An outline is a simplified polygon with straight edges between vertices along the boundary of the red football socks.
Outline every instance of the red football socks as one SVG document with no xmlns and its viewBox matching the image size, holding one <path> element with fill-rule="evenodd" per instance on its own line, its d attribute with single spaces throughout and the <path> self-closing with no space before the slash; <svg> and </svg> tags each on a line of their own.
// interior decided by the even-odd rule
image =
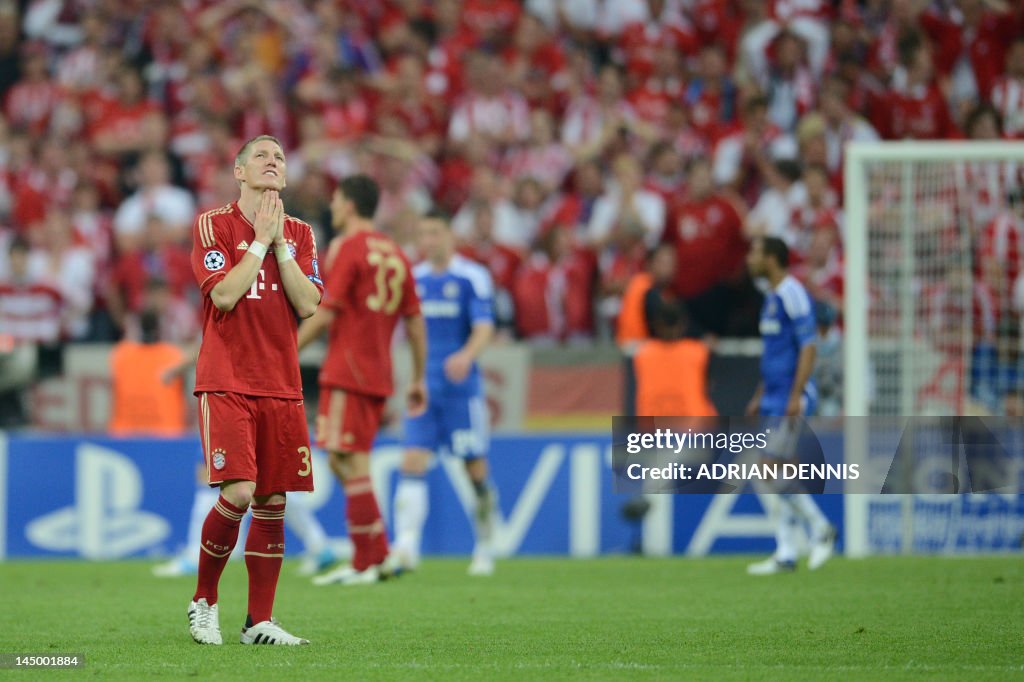
<svg viewBox="0 0 1024 682">
<path fill-rule="evenodd" d="M 211 606 L 217 602 L 219 580 L 237 541 L 241 519 L 246 510 L 234 506 L 221 495 L 206 517 L 201 534 L 201 548 L 199 558 L 197 587 L 193 601 L 204 597 Z"/>
<path fill-rule="evenodd" d="M 252 519 L 245 548 L 245 560 L 249 581 L 248 612 L 253 624 L 270 620 L 279 576 L 284 554 L 284 524 L 285 504 L 274 505 L 252 505 Z"/>
<path fill-rule="evenodd" d="M 373 490 L 370 478 L 365 476 L 347 480 L 344 484 L 347 503 L 346 515 L 349 533 L 354 547 L 352 566 L 358 572 L 383 562 L 389 552 L 385 528 Z"/>
</svg>

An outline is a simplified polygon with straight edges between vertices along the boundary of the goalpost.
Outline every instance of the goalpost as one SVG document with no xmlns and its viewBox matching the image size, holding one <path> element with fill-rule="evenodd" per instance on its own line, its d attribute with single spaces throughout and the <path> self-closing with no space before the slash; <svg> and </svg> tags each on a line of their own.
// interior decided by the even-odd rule
<svg viewBox="0 0 1024 682">
<path fill-rule="evenodd" d="M 867 418 L 1003 414 L 1006 392 L 1024 388 L 1024 376 L 1017 371 L 1021 347 L 1020 321 L 1024 312 L 1024 275 L 1015 282 L 1006 268 L 991 267 L 996 258 L 978 261 L 979 248 L 1003 255 L 1017 245 L 1006 227 L 1024 214 L 1008 197 L 1021 187 L 1024 165 L 1024 142 L 933 142 L 851 143 L 845 150 L 844 183 L 844 366 L 844 412 L 844 442 L 846 461 L 866 465 L 892 458 L 893 438 L 868 427 Z M 1024 523 L 1020 496 L 953 496 L 852 494 L 845 497 L 845 548 L 849 557 L 890 552 L 966 553 L 1017 549 Z"/>
</svg>

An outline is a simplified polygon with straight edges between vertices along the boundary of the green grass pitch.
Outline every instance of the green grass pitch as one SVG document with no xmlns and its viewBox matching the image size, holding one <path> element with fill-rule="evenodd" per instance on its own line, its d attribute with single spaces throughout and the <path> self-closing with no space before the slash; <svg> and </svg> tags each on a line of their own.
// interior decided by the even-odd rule
<svg viewBox="0 0 1024 682">
<path fill-rule="evenodd" d="M 858 561 L 836 559 L 818 572 L 755 578 L 744 575 L 745 558 L 679 559 L 612 558 L 595 560 L 519 559 L 501 562 L 494 578 L 466 578 L 464 560 L 428 560 L 418 573 L 372 587 L 318 588 L 294 574 L 296 564 L 286 564 L 279 587 L 276 614 L 286 628 L 313 641 L 309 648 L 244 647 L 236 642 L 245 607 L 245 570 L 239 562 L 230 564 L 222 581 L 220 602 L 224 647 L 203 647 L 190 642 L 185 611 L 194 585 L 193 578 L 154 579 L 148 563 L 11 562 L 0 565 L 1 622 L 0 653 L 85 653 L 85 669 L 28 673 L 25 678 L 95 679 L 206 678 L 221 680 L 422 679 L 683 679 L 720 680 L 1006 679 L 1024 677 L 1024 563 L 1019 556 L 972 559 L 880 558 Z"/>
</svg>

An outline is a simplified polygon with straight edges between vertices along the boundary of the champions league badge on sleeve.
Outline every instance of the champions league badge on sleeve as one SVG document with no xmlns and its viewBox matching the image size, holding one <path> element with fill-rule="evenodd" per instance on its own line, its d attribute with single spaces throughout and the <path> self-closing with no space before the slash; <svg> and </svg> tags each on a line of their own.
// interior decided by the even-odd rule
<svg viewBox="0 0 1024 682">
<path fill-rule="evenodd" d="M 217 271 L 225 267 L 226 261 L 224 254 L 216 250 L 206 252 L 204 259 L 204 265 L 207 270 L 212 271 Z"/>
</svg>

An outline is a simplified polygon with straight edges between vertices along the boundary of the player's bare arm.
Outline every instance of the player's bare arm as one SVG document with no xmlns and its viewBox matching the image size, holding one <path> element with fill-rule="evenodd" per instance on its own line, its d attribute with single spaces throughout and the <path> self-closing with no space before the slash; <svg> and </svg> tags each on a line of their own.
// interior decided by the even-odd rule
<svg viewBox="0 0 1024 682">
<path fill-rule="evenodd" d="M 274 247 L 281 277 L 286 296 L 299 317 L 306 319 L 312 317 L 317 311 L 321 298 L 320 291 L 316 286 L 306 275 L 296 261 L 284 238 L 284 218 L 283 205 L 276 217 L 274 240 Z"/>
<path fill-rule="evenodd" d="M 462 348 L 448 357 L 445 362 L 445 373 L 450 380 L 457 383 L 465 380 L 474 362 L 493 337 L 494 333 L 494 325 L 490 322 L 478 322 L 473 325 L 471 334 Z"/>
<path fill-rule="evenodd" d="M 425 379 L 425 370 L 427 346 L 425 321 L 421 313 L 405 317 L 406 333 L 412 356 L 413 372 L 412 380 L 406 391 L 406 400 L 408 413 L 412 418 L 421 414 L 426 410 L 428 400 Z"/>
<path fill-rule="evenodd" d="M 333 310 L 326 306 L 319 306 L 314 314 L 310 317 L 303 320 L 298 329 L 298 338 L 297 342 L 299 351 L 324 334 L 332 322 L 335 316 Z"/>
<path fill-rule="evenodd" d="M 183 358 L 179 362 L 165 370 L 161 376 L 162 383 L 168 384 L 180 377 L 183 377 L 188 370 L 195 366 L 198 359 L 201 346 L 201 340 L 194 342 L 184 350 Z"/>
<path fill-rule="evenodd" d="M 805 387 L 813 371 L 816 354 L 816 347 L 814 343 L 806 343 L 800 352 L 797 369 L 786 410 L 786 416 L 799 416 L 801 412 L 801 399 Z"/>
<path fill-rule="evenodd" d="M 266 190 L 261 195 L 253 223 L 255 234 L 254 241 L 263 246 L 263 258 L 251 248 L 243 257 L 210 291 L 210 297 L 216 307 L 223 312 L 230 312 L 238 302 L 250 289 L 257 277 L 265 256 L 265 251 L 273 241 L 276 229 L 276 214 L 279 210 L 283 212 L 277 191 Z"/>
</svg>

